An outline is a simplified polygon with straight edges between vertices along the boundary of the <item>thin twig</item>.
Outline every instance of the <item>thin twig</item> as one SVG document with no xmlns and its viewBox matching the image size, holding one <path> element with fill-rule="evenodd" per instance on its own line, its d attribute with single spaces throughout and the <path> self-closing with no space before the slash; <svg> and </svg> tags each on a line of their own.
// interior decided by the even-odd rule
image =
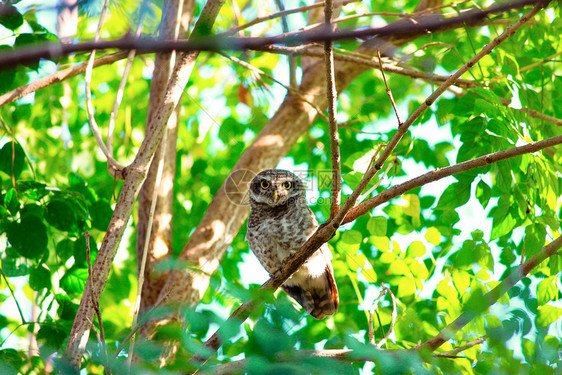
<svg viewBox="0 0 562 375">
<path fill-rule="evenodd" d="M 392 333 L 394 329 L 394 327 L 398 313 L 397 308 L 395 297 L 391 290 L 387 287 L 383 285 L 382 284 L 383 291 L 390 295 L 392 301 L 392 305 L 393 307 L 391 323 L 389 328 L 385 335 L 375 346 L 380 349 L 386 342 Z"/>
<path fill-rule="evenodd" d="M 371 345 L 375 345 L 374 336 L 374 330 L 373 317 L 374 313 L 372 311 L 368 311 L 368 340 Z"/>
<path fill-rule="evenodd" d="M 441 357 L 450 358 L 465 350 L 469 349 L 486 341 L 487 337 L 488 336 L 484 336 L 469 342 L 466 344 L 462 346 L 452 349 L 453 350 L 437 353 L 435 353 L 435 357 Z"/>
<path fill-rule="evenodd" d="M 389 97 L 396 116 L 397 118 L 399 128 L 402 125 L 395 101 L 394 100 L 392 93 L 388 85 L 384 71 L 383 65 L 382 62 L 380 50 L 377 50 L 377 54 L 379 62 L 380 69 L 386 89 L 386 92 Z"/>
<path fill-rule="evenodd" d="M 428 73 L 405 67 L 404 64 L 396 65 L 399 63 L 384 63 L 383 66 L 386 72 L 394 73 L 414 78 L 422 79 L 430 83 L 437 82 L 445 82 L 449 77 Z M 336 48 L 333 48 L 335 52 L 340 52 L 334 54 L 334 59 L 340 61 L 344 61 L 356 63 L 360 65 L 367 66 L 380 69 L 381 67 L 378 61 L 374 61 L 371 56 L 352 51 L 348 51 Z M 290 47 L 272 46 L 266 51 L 272 53 L 305 56 L 324 57 L 324 52 L 322 49 L 309 46 L 299 47 Z M 481 84 L 475 81 L 462 79 L 458 79 L 453 85 L 465 88 L 481 87 Z"/>
<path fill-rule="evenodd" d="M 268 15 L 269 16 L 258 17 L 251 21 L 245 24 L 235 27 L 234 27 L 229 30 L 225 31 L 222 35 L 234 35 L 240 31 L 260 23 L 271 20 L 277 18 L 283 17 L 291 14 L 303 12 L 313 9 L 325 6 L 325 2 L 319 2 L 314 4 L 293 9 L 288 10 L 284 10 Z M 344 1 L 336 2 L 333 6 L 337 7 L 346 5 L 350 3 L 362 1 L 360 0 L 346 0 Z"/>
<path fill-rule="evenodd" d="M 330 209 L 330 217 L 333 218 L 339 210 L 341 202 L 341 160 L 337 119 L 337 93 L 335 83 L 335 79 L 334 56 L 332 46 L 332 41 L 326 41 L 324 47 L 326 70 L 327 97 L 328 105 L 328 110 L 329 126 L 332 174 L 331 202 Z M 333 4 L 332 0 L 326 0 L 324 9 L 325 15 L 325 24 L 331 27 L 331 23 L 333 11 Z"/>
<path fill-rule="evenodd" d="M 4 279 L 4 280 L 10 291 L 10 293 L 15 302 L 22 321 L 22 325 L 29 324 L 27 323 L 21 308 L 15 296 L 15 294 L 5 274 L 1 268 L 0 269 L 0 273 Z"/>
<path fill-rule="evenodd" d="M 378 188 L 382 182 L 385 176 L 387 176 L 390 170 L 394 165 L 396 161 L 391 161 L 387 166 L 386 170 L 384 171 L 382 175 L 375 184 L 366 191 L 357 199 L 357 203 L 359 204 L 360 203 L 370 195 L 374 190 Z M 384 145 L 380 144 L 382 145 L 379 145 L 379 150 L 377 150 L 377 152 L 373 157 L 372 163 L 373 161 L 374 163 L 374 158 L 375 158 L 379 151 Z"/>
<path fill-rule="evenodd" d="M 339 23 L 354 19 L 366 17 L 379 16 L 396 17 L 405 18 L 409 18 L 418 17 L 425 14 L 434 12 L 435 11 L 447 7 L 453 8 L 467 2 L 471 0 L 462 0 L 454 3 L 437 6 L 432 8 L 428 8 L 411 14 L 407 13 L 385 12 L 376 12 L 364 13 L 341 17 L 333 20 L 332 24 Z M 314 24 L 308 25 L 297 30 L 285 33 L 278 36 L 288 36 L 297 34 L 317 28 L 323 25 L 322 23 L 316 23 Z M 324 4 L 322 3 L 316 3 L 319 4 Z"/>
<path fill-rule="evenodd" d="M 106 157 L 108 165 L 108 169 L 113 176 L 123 178 L 122 173 L 124 167 L 115 160 L 105 144 L 101 136 L 100 130 L 95 119 L 94 112 L 94 108 L 92 102 L 91 87 L 92 73 L 96 50 L 93 49 L 89 58 L 85 73 L 85 88 L 86 110 L 89 122 L 90 128 L 98 145 Z M 94 39 L 94 43 L 98 41 L 105 14 L 109 1 L 110 0 L 105 0 L 103 5 Z"/>
<path fill-rule="evenodd" d="M 296 66 L 297 62 L 295 56 L 288 56 L 289 68 L 289 77 L 290 87 L 297 88 L 296 77 Z M 288 33 L 289 29 L 286 13 L 281 16 L 281 24 L 283 33 Z M 280 11 L 282 12 L 286 10 L 282 1 L 283 0 L 275 0 L 275 2 Z"/>
<path fill-rule="evenodd" d="M 0 96 L 0 107 L 13 102 L 29 94 L 51 85 L 56 84 L 85 72 L 89 61 L 85 61 L 77 65 L 63 70 L 61 70 L 39 79 L 33 82 L 19 87 L 7 93 Z M 113 54 L 108 54 L 95 59 L 93 66 L 94 68 L 104 65 L 111 64 L 116 61 L 123 59 L 127 56 L 127 51 L 121 51 Z"/>
<path fill-rule="evenodd" d="M 113 136 L 115 124 L 118 112 L 124 93 L 125 86 L 127 82 L 132 65 L 135 57 L 136 51 L 135 49 L 129 51 L 125 67 L 120 82 L 109 118 L 107 134 L 107 148 L 109 153 L 113 156 Z M 143 28 L 143 24 L 146 13 L 146 7 L 149 0 L 143 0 L 139 10 L 139 20 L 135 34 L 137 38 L 141 35 Z"/>
<path fill-rule="evenodd" d="M 520 112 L 532 117 L 537 118 L 549 122 L 558 126 L 562 126 L 562 119 L 559 119 L 552 116 L 547 115 L 532 109 L 524 108 L 515 108 L 511 106 L 511 101 L 508 99 L 500 98 L 501 103 L 506 107 L 512 110 Z M 482 96 L 477 92 L 473 93 L 486 100 L 488 100 Z"/>
</svg>

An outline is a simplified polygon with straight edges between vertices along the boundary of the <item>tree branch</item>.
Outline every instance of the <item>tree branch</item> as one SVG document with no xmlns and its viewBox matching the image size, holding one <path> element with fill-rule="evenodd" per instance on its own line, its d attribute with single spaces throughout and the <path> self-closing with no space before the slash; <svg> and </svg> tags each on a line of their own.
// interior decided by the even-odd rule
<svg viewBox="0 0 562 375">
<path fill-rule="evenodd" d="M 225 37 L 220 35 L 191 38 L 186 41 L 164 41 L 147 38 L 136 38 L 130 35 L 126 35 L 119 39 L 94 42 L 86 42 L 75 44 L 47 43 L 37 47 L 22 47 L 12 51 L 0 54 L 0 69 L 11 67 L 19 64 L 37 62 L 40 58 L 54 59 L 77 52 L 107 49 L 137 50 L 141 53 L 168 52 L 175 50 L 186 52 L 195 51 L 256 50 L 265 50 L 272 45 L 301 45 L 310 43 L 349 39 L 375 37 L 387 37 L 392 42 L 396 39 L 412 38 L 420 34 L 446 30 L 463 25 L 472 25 L 492 14 L 500 13 L 530 5 L 542 4 L 546 0 L 517 0 L 512 2 L 501 3 L 486 10 L 473 10 L 454 17 L 446 18 L 433 15 L 424 15 L 412 20 L 404 19 L 380 28 L 370 28 L 359 30 L 333 31 L 322 28 L 287 36 L 257 37 Z"/>
<path fill-rule="evenodd" d="M 166 131 L 165 142 L 160 143 L 159 148 L 165 148 L 163 177 L 160 184 L 156 184 L 160 152 L 157 151 L 139 194 L 137 233 L 137 259 L 141 259 L 142 249 L 148 226 L 150 216 L 149 211 L 154 194 L 154 189 L 158 190 L 156 210 L 154 216 L 154 222 L 151 232 L 148 257 L 145 272 L 145 281 L 141 301 L 141 312 L 154 305 L 167 276 L 166 272 L 158 275 L 153 273 L 154 263 L 165 258 L 171 254 L 172 232 L 172 216 L 173 196 L 176 167 L 177 139 L 179 111 L 181 104 L 178 104 L 166 125 Z M 160 27 L 160 39 L 176 39 L 187 32 L 192 21 L 192 14 L 195 3 L 193 0 L 167 0 L 165 4 Z M 147 117 L 147 123 L 157 110 L 164 95 L 176 57 L 175 53 L 159 53 L 155 56 L 153 76 L 151 82 L 149 107 Z"/>
<path fill-rule="evenodd" d="M 271 20 L 276 18 L 280 18 L 291 14 L 304 12 L 313 9 L 317 8 L 324 7 L 327 2 L 319 2 L 317 3 L 293 9 L 288 10 L 284 10 L 262 17 L 258 17 L 251 21 L 239 26 L 234 27 L 221 34 L 223 35 L 234 35 L 240 31 L 260 23 Z M 340 1 L 333 4 L 334 7 L 344 6 L 350 3 L 356 2 L 360 2 L 362 0 L 343 0 L 345 1 Z"/>
<path fill-rule="evenodd" d="M 389 355 L 396 353 L 396 351 L 390 351 L 379 349 L 374 350 L 372 355 L 367 357 L 362 353 L 364 357 L 358 357 L 354 350 L 350 349 L 324 349 L 322 350 L 300 350 L 290 353 L 289 355 L 282 353 L 278 356 L 278 360 L 282 362 L 296 362 L 301 359 L 316 357 L 319 358 L 327 358 L 336 360 L 353 362 L 360 361 L 374 361 L 380 358 L 380 353 L 385 353 Z M 249 360 L 245 359 L 244 360 L 236 361 L 220 364 L 204 370 L 207 372 L 216 375 L 220 375 L 244 373 Z M 447 352 L 436 353 L 433 357 L 442 358 L 450 358 L 463 351 L 472 347 L 480 344 L 486 340 L 486 337 L 481 337 L 464 345 Z"/>
<path fill-rule="evenodd" d="M 0 96 L 0 107 L 13 102 L 29 94 L 37 91 L 43 88 L 63 81 L 69 78 L 76 76 L 85 72 L 88 64 L 88 60 L 75 66 L 62 70 L 56 72 L 39 79 L 29 84 L 24 85 Z M 113 63 L 113 62 L 121 60 L 127 57 L 128 53 L 127 51 L 120 51 L 120 52 L 105 55 L 94 60 L 93 67 L 97 67 Z"/>
<path fill-rule="evenodd" d="M 474 159 L 450 166 L 433 170 L 406 182 L 395 186 L 360 204 L 350 210 L 343 221 L 343 224 L 353 221 L 381 204 L 401 195 L 413 189 L 449 176 L 495 163 L 504 160 L 525 154 L 536 152 L 540 150 L 560 144 L 562 144 L 562 136 L 557 136 L 525 145 L 485 155 Z"/>
<path fill-rule="evenodd" d="M 332 47 L 332 41 L 326 41 L 324 47 L 326 70 L 326 79 L 328 107 L 328 111 L 330 142 L 332 174 L 331 202 L 330 211 L 331 219 L 335 216 L 339 210 L 341 202 L 341 165 L 340 144 L 338 132 L 337 117 L 337 94 L 334 75 L 334 55 Z M 326 0 L 324 9 L 325 15 L 325 24 L 331 28 L 331 24 L 333 11 L 333 7 L 332 0 Z"/>
</svg>

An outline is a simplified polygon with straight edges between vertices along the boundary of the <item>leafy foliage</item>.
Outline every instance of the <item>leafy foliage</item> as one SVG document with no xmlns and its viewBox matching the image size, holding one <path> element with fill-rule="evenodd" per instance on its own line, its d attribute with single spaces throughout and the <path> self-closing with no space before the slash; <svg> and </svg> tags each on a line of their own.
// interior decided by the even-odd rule
<svg viewBox="0 0 562 375">
<path fill-rule="evenodd" d="M 154 339 L 137 342 L 135 371 L 189 371 L 189 357 L 206 352 L 202 344 L 219 326 L 224 345 L 212 366 L 246 358 L 242 371 L 250 373 L 333 373 L 352 374 L 373 369 L 380 373 L 554 373 L 562 367 L 561 285 L 562 259 L 560 252 L 541 264 L 489 309 L 485 295 L 518 266 L 560 235 L 562 183 L 562 149 L 558 146 L 461 173 L 407 192 L 343 227 L 329 243 L 341 301 L 340 312 L 322 322 L 305 315 L 283 292 L 260 296 L 264 301 L 245 323 L 226 321 L 229 310 L 258 293 L 258 286 L 267 276 L 256 271 L 246 243 L 244 225 L 231 244 L 199 305 L 177 308 L 188 324 L 183 328 L 174 323 L 160 327 Z M 2 278 L 0 282 L 0 373 L 43 373 L 68 370 L 62 356 L 89 273 L 110 220 L 121 183 L 113 180 L 90 132 L 84 105 L 83 75 L 47 87 L 0 108 L 0 250 Z M 562 71 L 560 64 L 562 26 L 560 2 L 556 2 L 482 60 L 463 77 L 478 83 L 463 95 L 445 94 L 427 110 L 401 141 L 379 175 L 380 183 L 365 199 L 423 173 L 488 154 L 562 134 L 561 126 L 517 109 L 522 108 L 560 119 L 562 115 Z M 177 256 L 237 160 L 278 108 L 286 89 L 217 54 L 206 54 L 198 60 L 181 106 L 178 134 L 172 249 Z M 344 195 L 356 187 L 376 150 L 396 133 L 396 120 L 379 71 L 367 70 L 339 94 L 339 112 Z M 88 373 L 102 373 L 105 365 L 117 373 L 125 368 L 137 273 L 133 220 L 123 240 L 100 304 L 108 359 L 92 334 L 84 364 Z M 490 17 L 488 24 L 427 34 L 399 49 L 398 56 L 408 66 L 428 73 L 451 74 L 527 10 L 523 9 Z M 310 206 L 321 222 L 329 217 L 330 165 L 328 125 L 320 118 L 296 143 L 279 166 L 308 173 Z M 143 138 L 153 64 L 151 55 L 135 59 L 116 124 L 114 157 L 125 164 L 133 159 Z M 0 4 L 0 48 L 7 51 L 56 39 L 51 21 L 37 5 L 25 7 L 13 0 Z M 448 351 L 486 335 L 486 342 L 467 348 L 455 360 L 407 350 L 433 337 L 465 311 L 482 311 L 439 350 Z M 0 71 L 0 95 L 69 65 L 86 60 L 79 54 L 56 61 L 45 60 Z M 416 109 L 436 87 L 435 83 L 387 72 L 388 84 L 402 118 Z M 124 64 L 119 62 L 95 68 L 92 88 L 98 123 L 107 124 Z M 214 31 L 219 32 L 256 18 L 259 8 L 274 13 L 274 5 L 250 1 L 222 9 Z M 286 56 L 249 51 L 234 54 L 288 85 L 288 66 Z M 104 38 L 120 38 L 136 19 L 140 3 L 112 7 L 104 27 Z M 418 1 L 386 1 L 345 5 L 342 16 L 371 12 L 414 12 Z M 353 362 L 298 355 L 301 350 L 353 348 Z M 77 40 L 91 40 L 94 11 L 82 3 Z M 180 343 L 175 359 L 162 370 L 157 362 L 170 338 Z M 391 337 L 380 352 L 369 343 L 369 312 L 374 310 L 374 340 L 382 339 L 395 321 Z M 278 18 L 243 31 L 248 36 L 282 32 Z M 150 4 L 148 32 L 154 32 L 161 14 L 160 1 Z M 341 29 L 370 27 L 376 19 L 359 17 L 340 24 Z M 306 16 L 299 13 L 287 17 L 293 31 L 308 24 Z M 140 319 L 166 316 L 172 307 L 158 306 Z M 382 284 L 390 289 L 398 307 L 394 313 L 390 297 L 379 299 Z M 357 42 L 337 42 L 336 47 L 355 49 Z M 28 356 L 28 333 L 36 339 Z M 457 12 L 472 5 L 467 3 L 455 6 Z M 285 7 L 300 6 L 302 2 L 290 1 Z M 197 2 L 196 15 L 204 3 Z"/>
</svg>

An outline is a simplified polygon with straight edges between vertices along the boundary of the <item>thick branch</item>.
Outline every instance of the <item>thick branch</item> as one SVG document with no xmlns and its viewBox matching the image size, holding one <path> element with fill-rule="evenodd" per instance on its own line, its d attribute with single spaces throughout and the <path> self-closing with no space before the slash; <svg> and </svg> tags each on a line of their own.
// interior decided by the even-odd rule
<svg viewBox="0 0 562 375">
<path fill-rule="evenodd" d="M 386 355 L 397 355 L 398 350 L 390 351 L 373 348 L 372 355 L 368 356 L 363 352 L 361 357 L 351 349 L 335 349 L 313 350 L 300 350 L 285 354 L 278 355 L 278 360 L 282 362 L 295 362 L 307 358 L 327 358 L 335 360 L 352 362 L 361 361 L 375 361 L 381 358 L 381 354 Z M 210 374 L 220 375 L 244 373 L 247 369 L 248 359 L 230 362 L 214 366 L 205 370 Z M 433 357 L 446 358 L 450 358 L 463 351 L 480 344 L 485 341 L 486 337 L 482 337 L 456 348 L 448 352 L 436 353 Z"/>
<path fill-rule="evenodd" d="M 172 215 L 173 193 L 176 165 L 176 150 L 179 109 L 179 104 L 167 123 L 165 141 L 158 146 L 165 149 L 163 176 L 160 185 L 156 184 L 157 168 L 160 152 L 157 152 L 140 191 L 138 209 L 137 240 L 137 259 L 141 259 L 142 247 L 148 229 L 149 211 L 155 186 L 158 190 L 156 207 L 149 245 L 149 250 L 145 273 L 145 281 L 142 292 L 141 311 L 154 304 L 165 281 L 166 275 L 153 275 L 153 262 L 166 258 L 171 253 L 172 231 L 171 219 Z M 160 38 L 165 39 L 173 39 L 179 37 L 180 30 L 188 30 L 194 5 L 194 0 L 167 0 L 165 4 L 160 29 Z M 157 111 L 165 91 L 174 62 L 175 54 L 165 53 L 160 53 L 155 56 L 154 71 L 151 83 L 149 106 L 147 120 Z M 182 16 L 187 24 L 180 26 Z"/>
<path fill-rule="evenodd" d="M 485 10 L 473 10 L 454 17 L 447 18 L 430 15 L 419 16 L 416 20 L 403 19 L 380 28 L 369 28 L 360 30 L 332 31 L 328 29 L 322 28 L 293 35 L 266 37 L 225 37 L 220 35 L 191 38 L 186 41 L 164 41 L 146 38 L 137 38 L 127 35 L 119 39 L 96 42 L 87 42 L 76 44 L 69 44 L 51 43 L 33 47 L 22 47 L 10 52 L 0 53 L 0 69 L 8 68 L 20 64 L 36 62 L 42 58 L 49 59 L 55 59 L 77 52 L 107 49 L 136 50 L 140 53 L 159 52 L 169 52 L 175 50 L 186 52 L 193 51 L 257 50 L 263 50 L 272 45 L 295 45 L 346 39 L 365 38 L 377 36 L 387 38 L 392 41 L 396 39 L 411 38 L 420 34 L 446 30 L 461 25 L 471 25 L 480 21 L 489 15 L 499 13 L 529 5 L 543 4 L 545 0 L 518 0 L 512 2 L 502 3 Z"/>
</svg>

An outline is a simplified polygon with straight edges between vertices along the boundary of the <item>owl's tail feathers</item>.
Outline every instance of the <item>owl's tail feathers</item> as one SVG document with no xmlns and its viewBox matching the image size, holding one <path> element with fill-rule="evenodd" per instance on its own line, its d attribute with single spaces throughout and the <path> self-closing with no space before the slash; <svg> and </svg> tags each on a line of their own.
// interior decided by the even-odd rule
<svg viewBox="0 0 562 375">
<path fill-rule="evenodd" d="M 311 315 L 318 320 L 323 319 L 327 316 L 335 314 L 338 310 L 339 304 L 339 296 L 331 265 L 328 264 L 324 273 L 318 277 L 309 277 L 304 286 L 303 283 L 295 284 L 286 283 L 281 287 L 287 294 L 293 298 Z"/>
</svg>

